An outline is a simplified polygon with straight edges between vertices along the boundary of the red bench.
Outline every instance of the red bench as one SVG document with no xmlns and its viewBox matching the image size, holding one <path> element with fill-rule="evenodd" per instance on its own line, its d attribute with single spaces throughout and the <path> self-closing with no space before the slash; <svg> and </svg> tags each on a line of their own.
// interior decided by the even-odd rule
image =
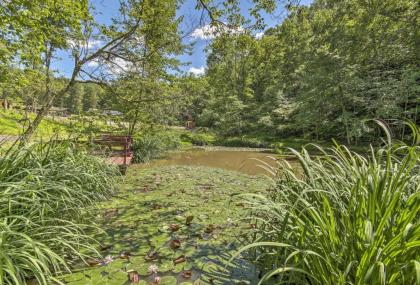
<svg viewBox="0 0 420 285">
<path fill-rule="evenodd" d="M 127 165 L 131 162 L 131 158 L 133 153 L 132 151 L 132 147 L 133 141 L 131 136 L 114 135 L 108 134 L 103 134 L 100 139 L 96 139 L 95 138 L 94 143 L 108 146 L 113 153 L 117 152 L 117 154 L 121 154 L 123 158 L 123 165 Z M 111 147 L 115 147 L 114 146 L 120 147 L 123 149 L 116 151 Z"/>
</svg>

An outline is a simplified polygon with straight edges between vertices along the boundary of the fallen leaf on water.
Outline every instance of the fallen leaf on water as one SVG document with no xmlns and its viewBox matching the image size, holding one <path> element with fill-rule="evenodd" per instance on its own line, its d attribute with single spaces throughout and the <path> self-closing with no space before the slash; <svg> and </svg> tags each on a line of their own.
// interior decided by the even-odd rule
<svg viewBox="0 0 420 285">
<path fill-rule="evenodd" d="M 146 260 L 149 261 L 157 259 L 158 255 L 158 252 L 153 250 L 151 250 L 145 257 Z"/>
<path fill-rule="evenodd" d="M 119 257 L 122 259 L 130 260 L 131 254 L 130 252 L 126 251 L 124 252 L 122 252 Z"/>
<path fill-rule="evenodd" d="M 127 272 L 128 276 L 128 278 L 129 282 L 134 283 L 139 283 L 140 279 L 138 272 L 134 270 L 131 270 Z"/>
<path fill-rule="evenodd" d="M 170 227 L 171 231 L 174 232 L 179 230 L 180 226 L 177 224 L 171 224 Z"/>
<path fill-rule="evenodd" d="M 208 234 L 213 232 L 216 228 L 217 227 L 213 224 L 208 224 L 210 225 L 207 225 L 204 231 L 206 232 L 204 233 L 208 233 Z"/>
<path fill-rule="evenodd" d="M 187 226 L 191 225 L 192 222 L 194 218 L 194 216 L 190 215 L 192 216 L 187 216 L 186 219 L 186 224 Z"/>
<path fill-rule="evenodd" d="M 192 277 L 192 271 L 190 270 L 186 270 L 188 271 L 184 271 L 182 274 L 183 278 L 188 279 Z"/>
<path fill-rule="evenodd" d="M 181 241 L 177 239 L 173 239 L 175 240 L 171 240 L 170 245 L 171 249 L 175 250 L 178 249 L 181 245 Z"/>
<path fill-rule="evenodd" d="M 184 255 L 182 255 L 178 257 L 173 260 L 173 261 L 175 265 L 178 264 L 182 263 L 186 261 L 186 259 Z"/>
<path fill-rule="evenodd" d="M 95 266 L 99 265 L 102 261 L 98 259 L 87 259 L 86 261 L 88 265 L 92 267 Z"/>
</svg>

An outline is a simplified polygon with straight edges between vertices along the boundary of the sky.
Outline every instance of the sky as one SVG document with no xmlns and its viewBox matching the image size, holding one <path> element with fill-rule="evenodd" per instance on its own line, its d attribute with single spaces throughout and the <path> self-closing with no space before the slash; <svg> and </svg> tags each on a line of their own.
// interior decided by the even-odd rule
<svg viewBox="0 0 420 285">
<path fill-rule="evenodd" d="M 177 12 L 178 16 L 183 15 L 184 20 L 180 27 L 183 32 L 189 34 L 183 39 L 186 44 L 193 44 L 191 53 L 186 53 L 177 57 L 182 63 L 180 69 L 185 72 L 190 72 L 197 75 L 203 74 L 206 66 L 206 60 L 205 47 L 210 44 L 212 39 L 205 31 L 209 29 L 208 22 L 200 23 L 201 12 L 195 9 L 196 0 L 185 0 L 184 3 Z M 104 24 L 109 24 L 112 17 L 118 16 L 119 0 L 90 0 L 91 5 L 95 8 L 94 16 L 97 22 Z M 57 55 L 57 58 L 53 64 L 53 68 L 60 74 L 69 77 L 72 69 L 73 63 L 68 53 L 64 51 L 60 51 Z M 264 18 L 267 28 L 278 25 L 285 18 L 285 11 L 283 7 L 279 7 L 272 15 L 268 15 L 264 14 Z M 252 5 L 252 0 L 240 0 L 242 15 L 248 15 L 247 11 Z M 306 5 L 310 4 L 313 0 L 301 0 L 301 4 Z M 262 35 L 263 31 L 261 31 L 256 34 L 258 36 Z M 92 44 L 100 45 L 99 41 Z"/>
</svg>

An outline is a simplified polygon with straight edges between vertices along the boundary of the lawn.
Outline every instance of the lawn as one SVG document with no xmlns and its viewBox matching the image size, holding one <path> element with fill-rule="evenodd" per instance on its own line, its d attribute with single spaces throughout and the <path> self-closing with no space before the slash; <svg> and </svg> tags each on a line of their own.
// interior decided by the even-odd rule
<svg viewBox="0 0 420 285">
<path fill-rule="evenodd" d="M 92 135 L 97 135 L 101 133 L 114 132 L 120 132 L 119 126 L 106 124 L 103 118 L 96 116 L 73 115 L 70 117 L 48 117 L 44 118 L 38 127 L 33 137 L 36 140 L 47 140 L 54 136 L 57 136 L 61 138 L 67 138 L 71 136 L 76 136 L 80 138 L 85 138 Z M 0 110 L 0 135 L 11 136 L 17 136 L 21 134 L 27 126 L 27 122 L 25 126 L 24 112 L 13 110 Z M 35 113 L 30 113 L 28 117 L 32 122 L 35 117 Z"/>
<path fill-rule="evenodd" d="M 161 277 L 161 284 L 252 284 L 257 280 L 258 273 L 254 267 L 244 260 L 239 259 L 232 263 L 227 262 L 242 244 L 240 240 L 241 233 L 252 226 L 241 219 L 244 205 L 235 201 L 234 196 L 246 192 L 264 192 L 271 182 L 265 176 L 253 176 L 219 169 L 202 167 L 172 166 L 144 169 L 134 165 L 130 167 L 118 195 L 110 201 L 103 203 L 98 211 L 97 219 L 105 233 L 99 233 L 95 236 L 100 241 L 103 256 L 108 256 L 107 261 L 95 266 L 79 268 L 77 273 L 65 276 L 63 280 L 69 285 L 96 284 L 126 284 L 130 270 L 137 271 L 141 280 L 139 284 L 152 284 L 155 277 Z M 152 264 L 158 267 L 156 274 L 150 274 L 149 269 Z M 98 263 L 92 259 L 90 263 Z"/>
<path fill-rule="evenodd" d="M 23 116 L 20 112 L 2 110 L 0 113 L 0 134 L 5 135 L 11 135 L 16 136 L 21 134 L 23 130 Z M 36 137 L 49 137 L 55 134 L 60 134 L 62 135 L 67 134 L 65 125 L 57 121 L 50 119 L 44 119 L 41 123 L 36 133 Z M 32 114 L 29 116 L 32 121 L 34 119 L 34 115 Z"/>
</svg>

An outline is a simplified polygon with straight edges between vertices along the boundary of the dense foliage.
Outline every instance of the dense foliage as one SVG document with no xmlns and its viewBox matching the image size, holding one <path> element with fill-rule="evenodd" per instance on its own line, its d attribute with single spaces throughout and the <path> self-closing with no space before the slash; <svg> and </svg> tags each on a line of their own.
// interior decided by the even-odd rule
<svg viewBox="0 0 420 285">
<path fill-rule="evenodd" d="M 91 222 L 84 225 L 88 207 L 110 196 L 114 191 L 114 184 L 116 172 L 113 167 L 105 165 L 100 158 L 93 157 L 66 144 L 49 143 L 22 147 L 14 146 L 1 156 L 0 161 L 0 226 L 0 284 L 26 284 L 27 280 L 36 279 L 39 284 L 51 284 L 54 274 L 61 271 L 69 270 L 69 263 L 76 260 L 84 259 L 89 255 L 97 255 L 94 247 L 95 241 L 85 233 L 88 227 L 93 227 Z"/>
<path fill-rule="evenodd" d="M 275 187 L 265 196 L 259 195 L 248 195 L 246 199 L 251 211 L 251 218 L 255 226 L 249 234 L 251 244 L 241 251 L 252 249 L 251 253 L 263 272 L 261 283 L 269 279 L 288 284 L 419 284 L 420 280 L 419 248 L 420 232 L 419 216 L 420 210 L 420 153 L 419 146 L 389 145 L 379 149 L 372 149 L 371 155 L 367 158 L 351 151 L 344 146 L 338 145 L 330 149 L 319 149 L 325 154 L 320 157 L 311 157 L 305 149 L 300 153 L 294 151 L 302 169 L 293 168 L 285 161 L 280 163 Z"/>
<path fill-rule="evenodd" d="M 366 127 L 363 120 L 375 118 L 387 121 L 395 134 L 402 138 L 407 135 L 407 128 L 391 125 L 394 119 L 408 119 L 419 122 L 419 61 L 418 52 L 419 24 L 417 3 L 413 0 L 357 1 L 315 0 L 310 6 L 294 5 L 298 1 L 287 1 L 287 16 L 281 23 L 260 33 L 265 24 L 257 11 L 274 12 L 277 1 L 255 1 L 248 20 L 239 9 L 239 1 L 226 1 L 220 7 L 211 1 L 197 1 L 197 9 L 205 11 L 209 15 L 214 31 L 208 46 L 206 74 L 202 77 L 176 76 L 180 63 L 177 56 L 187 51 L 187 42 L 182 40 L 181 31 L 185 18 L 176 14 L 181 1 L 121 1 L 120 15 L 114 25 L 97 30 L 90 27 L 96 25 L 86 1 L 61 1 L 58 7 L 47 1 L 10 1 L 0 9 L 2 33 L 0 39 L 3 76 L 0 80 L 0 87 L 3 98 L 12 98 L 23 103 L 27 110 L 35 111 L 46 105 L 67 108 L 69 113 L 78 114 L 94 110 L 118 110 L 129 125 L 129 133 L 133 134 L 139 123 L 170 124 L 182 124 L 190 117 L 200 126 L 213 128 L 225 136 L 242 136 L 301 137 L 321 139 L 337 138 L 351 144 L 376 137 L 381 130 Z M 49 68 L 59 50 L 71 53 L 81 65 L 75 67 L 75 78 L 60 78 Z M 87 45 L 95 42 L 103 44 L 104 49 Z M 48 22 L 47 12 L 55 16 L 54 21 Z M 27 19 L 26 14 L 36 15 L 35 19 Z M 43 29 L 35 22 L 46 23 Z M 112 44 L 114 39 L 120 37 L 117 45 Z M 39 32 L 43 37 L 32 37 Z M 35 128 L 36 122 L 27 126 Z M 7 42 L 11 48 L 4 48 Z M 54 31 L 56 25 L 62 27 Z"/>
<path fill-rule="evenodd" d="M 419 123 L 419 62 L 418 53 L 419 23 L 417 1 L 410 0 L 355 1 L 315 0 L 312 5 L 290 7 L 290 13 L 283 23 L 267 30 L 261 38 L 257 38 L 248 33 L 222 35 L 216 38 L 209 47 L 206 77 L 199 79 L 208 89 L 203 97 L 199 87 L 194 88 L 200 97 L 191 104 L 199 124 L 217 129 L 228 136 L 254 132 L 283 136 L 305 136 L 311 138 L 340 138 L 351 144 L 367 136 L 376 136 L 380 130 L 369 133 L 363 123 L 364 119 L 378 118 L 391 122 L 395 119 L 408 118 Z M 392 130 L 401 137 L 407 134 L 407 128 L 391 126 Z"/>
<path fill-rule="evenodd" d="M 133 153 L 133 163 L 149 162 L 151 160 L 156 159 L 162 156 L 167 151 L 176 149 L 181 146 L 181 139 L 179 133 L 168 130 L 160 129 L 154 129 L 143 132 L 135 137 L 134 136 Z"/>
</svg>

